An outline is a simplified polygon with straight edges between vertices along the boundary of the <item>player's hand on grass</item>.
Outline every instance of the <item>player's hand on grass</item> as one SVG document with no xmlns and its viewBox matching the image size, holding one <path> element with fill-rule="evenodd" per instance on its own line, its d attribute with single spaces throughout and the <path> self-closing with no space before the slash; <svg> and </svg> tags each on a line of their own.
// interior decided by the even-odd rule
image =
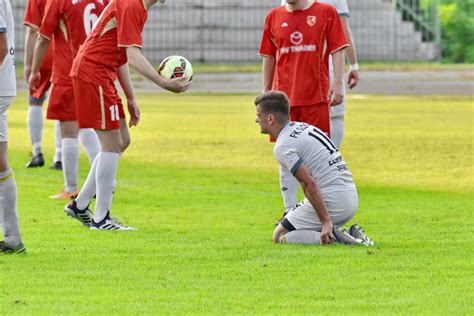
<svg viewBox="0 0 474 316">
<path fill-rule="evenodd" d="M 355 87 L 358 83 L 359 79 L 359 74 L 358 70 L 350 70 L 348 73 L 348 78 L 347 82 L 349 89 L 351 89 Z"/>
<path fill-rule="evenodd" d="M 180 78 L 176 78 L 168 80 L 167 84 L 164 88 L 172 92 L 179 93 L 185 92 L 189 87 L 191 85 L 191 81 L 188 80 L 190 79 L 186 77 L 182 77 Z"/>
<path fill-rule="evenodd" d="M 25 65 L 24 68 L 24 78 L 27 84 L 28 82 L 29 84 L 29 79 L 31 75 L 31 71 L 32 67 L 27 65 Z"/>
<path fill-rule="evenodd" d="M 127 101 L 127 105 L 130 116 L 129 127 L 136 126 L 138 123 L 140 119 L 140 110 L 138 105 L 134 99 Z"/>
<path fill-rule="evenodd" d="M 334 239 L 333 230 L 333 226 L 332 222 L 329 221 L 329 222 L 323 224 L 322 229 L 320 236 L 321 245 L 322 244 L 331 244 L 333 239 Z"/>
<path fill-rule="evenodd" d="M 30 89 L 32 90 L 36 90 L 39 85 L 41 80 L 41 76 L 39 72 L 35 73 L 32 73 L 29 77 L 29 81 L 28 81 Z"/>
<path fill-rule="evenodd" d="M 343 93 L 343 88 L 342 83 L 339 84 L 335 83 L 332 87 L 330 91 L 330 99 L 331 101 L 330 106 L 333 106 L 341 104 L 343 101 L 344 96 Z"/>
</svg>

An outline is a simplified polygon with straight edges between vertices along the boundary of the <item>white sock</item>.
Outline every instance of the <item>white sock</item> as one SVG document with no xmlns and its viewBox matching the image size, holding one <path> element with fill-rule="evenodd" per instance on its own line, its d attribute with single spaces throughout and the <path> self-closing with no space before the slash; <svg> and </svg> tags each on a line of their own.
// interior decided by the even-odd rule
<svg viewBox="0 0 474 316">
<path fill-rule="evenodd" d="M 335 145 L 338 148 L 340 148 L 343 139 L 344 133 L 344 118 L 343 114 L 338 116 L 331 116 L 330 124 L 331 136 L 331 140 Z"/>
<path fill-rule="evenodd" d="M 60 121 L 55 121 L 55 152 L 53 160 L 53 162 L 57 162 L 62 160 L 62 141 L 61 132 Z"/>
<path fill-rule="evenodd" d="M 77 189 L 78 167 L 80 150 L 79 146 L 79 142 L 77 138 L 62 138 L 62 158 L 64 179 L 65 183 L 65 187 L 68 193 L 74 193 Z"/>
<path fill-rule="evenodd" d="M 22 241 L 20 233 L 17 209 L 17 193 L 15 180 L 10 169 L 0 173 L 0 210 L 1 214 L 4 239 L 7 244 L 14 247 L 18 246 Z"/>
<path fill-rule="evenodd" d="M 320 244 L 320 232 L 315 231 L 311 230 L 296 230 L 289 232 L 284 235 L 280 238 L 280 243 L 297 244 L 302 244 L 315 245 Z"/>
<path fill-rule="evenodd" d="M 280 186 L 282 194 L 285 209 L 287 211 L 293 208 L 297 204 L 299 184 L 297 180 L 288 170 L 283 168 L 280 166 L 279 172 L 280 176 Z"/>
<path fill-rule="evenodd" d="M 27 123 L 30 135 L 31 143 L 33 146 L 33 157 L 41 153 L 42 153 L 42 136 L 44 124 L 44 120 L 43 115 L 42 106 L 34 106 L 30 105 L 28 110 L 28 114 Z"/>
<path fill-rule="evenodd" d="M 89 206 L 90 202 L 96 193 L 96 172 L 99 158 L 101 154 L 99 153 L 96 157 L 92 165 L 86 180 L 79 194 L 76 199 L 76 205 L 78 209 L 83 210 Z"/>
<path fill-rule="evenodd" d="M 95 210 L 94 215 L 94 222 L 98 223 L 103 220 L 109 211 L 112 205 L 113 194 L 115 187 L 117 170 L 118 168 L 119 153 L 106 152 L 102 151 L 99 156 L 98 163 L 97 161 L 96 177 L 97 193 Z"/>
<path fill-rule="evenodd" d="M 87 128 L 83 129 L 79 129 L 78 137 L 84 148 L 91 164 L 93 163 L 96 157 L 100 151 L 101 150 L 101 146 L 97 135 L 94 130 L 95 129 L 90 128 Z"/>
</svg>

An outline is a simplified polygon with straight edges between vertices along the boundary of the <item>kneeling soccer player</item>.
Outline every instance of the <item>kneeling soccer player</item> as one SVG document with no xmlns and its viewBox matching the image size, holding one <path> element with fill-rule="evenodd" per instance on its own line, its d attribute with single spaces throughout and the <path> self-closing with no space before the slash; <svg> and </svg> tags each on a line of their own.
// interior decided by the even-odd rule
<svg viewBox="0 0 474 316">
<path fill-rule="evenodd" d="M 138 72 L 164 89 L 177 93 L 186 91 L 190 84 L 188 78 L 165 79 L 159 75 L 141 53 L 143 28 L 147 18 L 149 7 L 158 2 L 157 0 L 114 0 L 105 8 L 90 34 L 80 49 L 73 63 L 71 74 L 73 81 L 77 117 L 80 128 L 94 128 L 101 142 L 101 151 L 93 163 L 86 181 L 78 197 L 65 208 L 65 213 L 93 229 L 104 230 L 135 230 L 111 218 L 109 213 L 112 203 L 119 157 L 130 143 L 130 136 L 121 101 L 115 88 L 114 82 L 117 77 L 127 98 L 128 110 L 131 116 L 129 126 L 138 125 L 140 113 L 129 74 L 128 63 Z M 93 219 L 88 207 L 93 195 L 97 197 Z M 159 0 L 162 4 L 166 0 Z"/>
<path fill-rule="evenodd" d="M 335 242 L 347 244 L 356 244 L 373 245 L 372 240 L 366 236 L 363 230 L 356 224 L 351 227 L 349 233 L 340 227 L 353 217 L 358 207 L 358 195 L 352 176 L 343 158 L 334 144 L 320 129 L 305 123 L 289 121 L 289 101 L 285 94 L 277 91 L 270 91 L 258 97 L 255 101 L 257 117 L 256 122 L 260 125 L 261 133 L 268 134 L 276 139 L 274 153 L 281 166 L 291 172 L 301 185 L 306 198 L 287 213 L 278 224 L 273 234 L 273 242 L 278 243 L 327 244 Z"/>
</svg>

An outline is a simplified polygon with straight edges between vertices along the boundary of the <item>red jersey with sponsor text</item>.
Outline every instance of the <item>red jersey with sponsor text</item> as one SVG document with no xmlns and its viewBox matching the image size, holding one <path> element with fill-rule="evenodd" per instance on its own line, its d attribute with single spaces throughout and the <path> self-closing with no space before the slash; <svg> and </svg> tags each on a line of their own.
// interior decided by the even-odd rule
<svg viewBox="0 0 474 316">
<path fill-rule="evenodd" d="M 24 18 L 24 24 L 32 27 L 36 29 L 39 29 L 42 23 L 43 18 L 46 5 L 46 0 L 28 0 L 28 2 Z M 53 51 L 51 46 L 47 52 L 44 58 L 40 68 L 43 69 L 52 69 L 53 61 Z"/>
<path fill-rule="evenodd" d="M 267 16 L 264 28 L 259 54 L 263 56 L 272 56 L 276 58 L 276 65 L 272 89 L 284 92 L 289 96 L 291 106 L 308 106 L 328 101 L 329 84 L 328 63 L 329 55 L 347 46 L 348 42 L 345 35 L 342 24 L 335 8 L 329 5 L 316 2 L 306 9 L 289 12 L 285 5 L 272 9 Z"/>
<path fill-rule="evenodd" d="M 83 81 L 101 85 L 111 84 L 116 79 L 118 68 L 127 62 L 126 47 L 135 46 L 141 48 L 143 43 L 141 34 L 147 18 L 147 13 L 142 0 L 113 0 L 106 8 L 100 17 L 96 25 L 84 44 L 80 49 L 74 61 L 70 75 Z"/>
<path fill-rule="evenodd" d="M 86 37 L 91 31 L 93 26 L 109 1 L 107 0 L 47 0 L 43 21 L 39 30 L 40 34 L 49 39 L 53 39 L 54 55 L 52 82 L 55 84 L 72 85 L 71 79 L 69 75 L 72 66 L 72 62 L 81 44 L 85 41 Z"/>
</svg>

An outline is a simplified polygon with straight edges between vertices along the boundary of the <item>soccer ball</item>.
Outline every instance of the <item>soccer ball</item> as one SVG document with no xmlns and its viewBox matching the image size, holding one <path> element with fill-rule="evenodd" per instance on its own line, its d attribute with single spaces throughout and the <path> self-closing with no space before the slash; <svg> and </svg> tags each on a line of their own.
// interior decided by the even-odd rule
<svg viewBox="0 0 474 316">
<path fill-rule="evenodd" d="M 175 55 L 165 58 L 160 64 L 159 68 L 158 73 L 162 76 L 169 79 L 178 78 L 185 76 L 191 81 L 193 75 L 193 71 L 191 63 L 184 57 Z"/>
</svg>

